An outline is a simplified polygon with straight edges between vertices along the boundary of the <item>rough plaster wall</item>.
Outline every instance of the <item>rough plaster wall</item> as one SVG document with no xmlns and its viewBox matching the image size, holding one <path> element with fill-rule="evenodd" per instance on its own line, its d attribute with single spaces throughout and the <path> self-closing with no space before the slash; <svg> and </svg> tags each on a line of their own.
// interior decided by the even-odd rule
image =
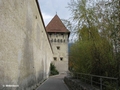
<svg viewBox="0 0 120 90">
<path fill-rule="evenodd" d="M 52 53 L 47 37 L 46 33 L 44 29 L 43 24 L 41 20 L 35 0 L 0 0 L 0 90 L 29 90 L 33 89 L 31 87 L 35 85 L 41 81 L 42 80 L 48 77 L 50 63 L 52 59 Z M 19 85 L 19 88 L 8 88 L 1 86 L 4 85 Z"/>
</svg>

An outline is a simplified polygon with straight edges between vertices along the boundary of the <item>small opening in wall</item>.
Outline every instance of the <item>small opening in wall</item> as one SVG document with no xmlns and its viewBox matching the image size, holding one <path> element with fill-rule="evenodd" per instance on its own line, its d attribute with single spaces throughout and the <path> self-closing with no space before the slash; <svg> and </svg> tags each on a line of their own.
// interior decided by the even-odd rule
<svg viewBox="0 0 120 90">
<path fill-rule="evenodd" d="M 62 43 L 62 38 L 61 41 Z"/>
<path fill-rule="evenodd" d="M 63 61 L 63 57 L 60 57 L 60 60 Z"/>
<path fill-rule="evenodd" d="M 56 39 L 54 39 L 54 42 L 56 42 Z"/>
<path fill-rule="evenodd" d="M 52 35 L 50 32 L 49 36 L 51 37 Z"/>
<path fill-rule="evenodd" d="M 55 62 L 57 59 L 56 57 L 53 58 Z"/>
<path fill-rule="evenodd" d="M 51 39 L 51 42 L 53 42 L 53 39 Z"/>
<path fill-rule="evenodd" d="M 60 50 L 60 46 L 57 46 L 57 50 Z"/>
<path fill-rule="evenodd" d="M 59 43 L 59 38 L 58 41 Z"/>
<path fill-rule="evenodd" d="M 62 33 L 61 34 L 61 35 L 64 39 L 64 34 Z"/>
<path fill-rule="evenodd" d="M 63 33 L 60 34 L 63 35 Z"/>
</svg>

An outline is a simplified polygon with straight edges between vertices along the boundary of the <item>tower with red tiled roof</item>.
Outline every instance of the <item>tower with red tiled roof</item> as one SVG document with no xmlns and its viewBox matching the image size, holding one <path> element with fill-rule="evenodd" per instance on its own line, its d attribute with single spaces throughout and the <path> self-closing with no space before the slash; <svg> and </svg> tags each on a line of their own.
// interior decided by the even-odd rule
<svg viewBox="0 0 120 90">
<path fill-rule="evenodd" d="M 48 25 L 47 24 L 46 30 L 48 34 L 50 41 L 50 42 L 52 46 L 54 55 L 53 56 L 53 63 L 56 67 L 56 68 L 60 73 L 68 71 L 68 41 L 70 32 L 69 31 L 62 22 L 58 16 L 59 15 L 55 15 Z"/>
</svg>

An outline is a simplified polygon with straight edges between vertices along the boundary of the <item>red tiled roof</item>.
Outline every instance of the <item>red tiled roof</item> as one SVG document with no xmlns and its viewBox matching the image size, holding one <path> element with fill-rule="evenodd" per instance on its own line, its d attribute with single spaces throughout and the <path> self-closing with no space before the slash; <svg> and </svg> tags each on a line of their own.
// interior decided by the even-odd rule
<svg viewBox="0 0 120 90">
<path fill-rule="evenodd" d="M 66 27 L 64 25 L 58 16 L 59 15 L 55 15 L 54 17 L 47 26 L 46 29 L 47 32 L 63 32 L 70 33 Z"/>
</svg>

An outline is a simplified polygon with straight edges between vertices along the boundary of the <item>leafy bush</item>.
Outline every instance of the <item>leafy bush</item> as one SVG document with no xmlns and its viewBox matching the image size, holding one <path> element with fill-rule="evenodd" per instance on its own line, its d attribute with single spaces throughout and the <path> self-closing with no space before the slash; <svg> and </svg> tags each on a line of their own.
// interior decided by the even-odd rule
<svg viewBox="0 0 120 90">
<path fill-rule="evenodd" d="M 56 69 L 55 65 L 51 63 L 50 66 L 50 75 L 56 75 L 60 73 L 56 70 Z"/>
</svg>

